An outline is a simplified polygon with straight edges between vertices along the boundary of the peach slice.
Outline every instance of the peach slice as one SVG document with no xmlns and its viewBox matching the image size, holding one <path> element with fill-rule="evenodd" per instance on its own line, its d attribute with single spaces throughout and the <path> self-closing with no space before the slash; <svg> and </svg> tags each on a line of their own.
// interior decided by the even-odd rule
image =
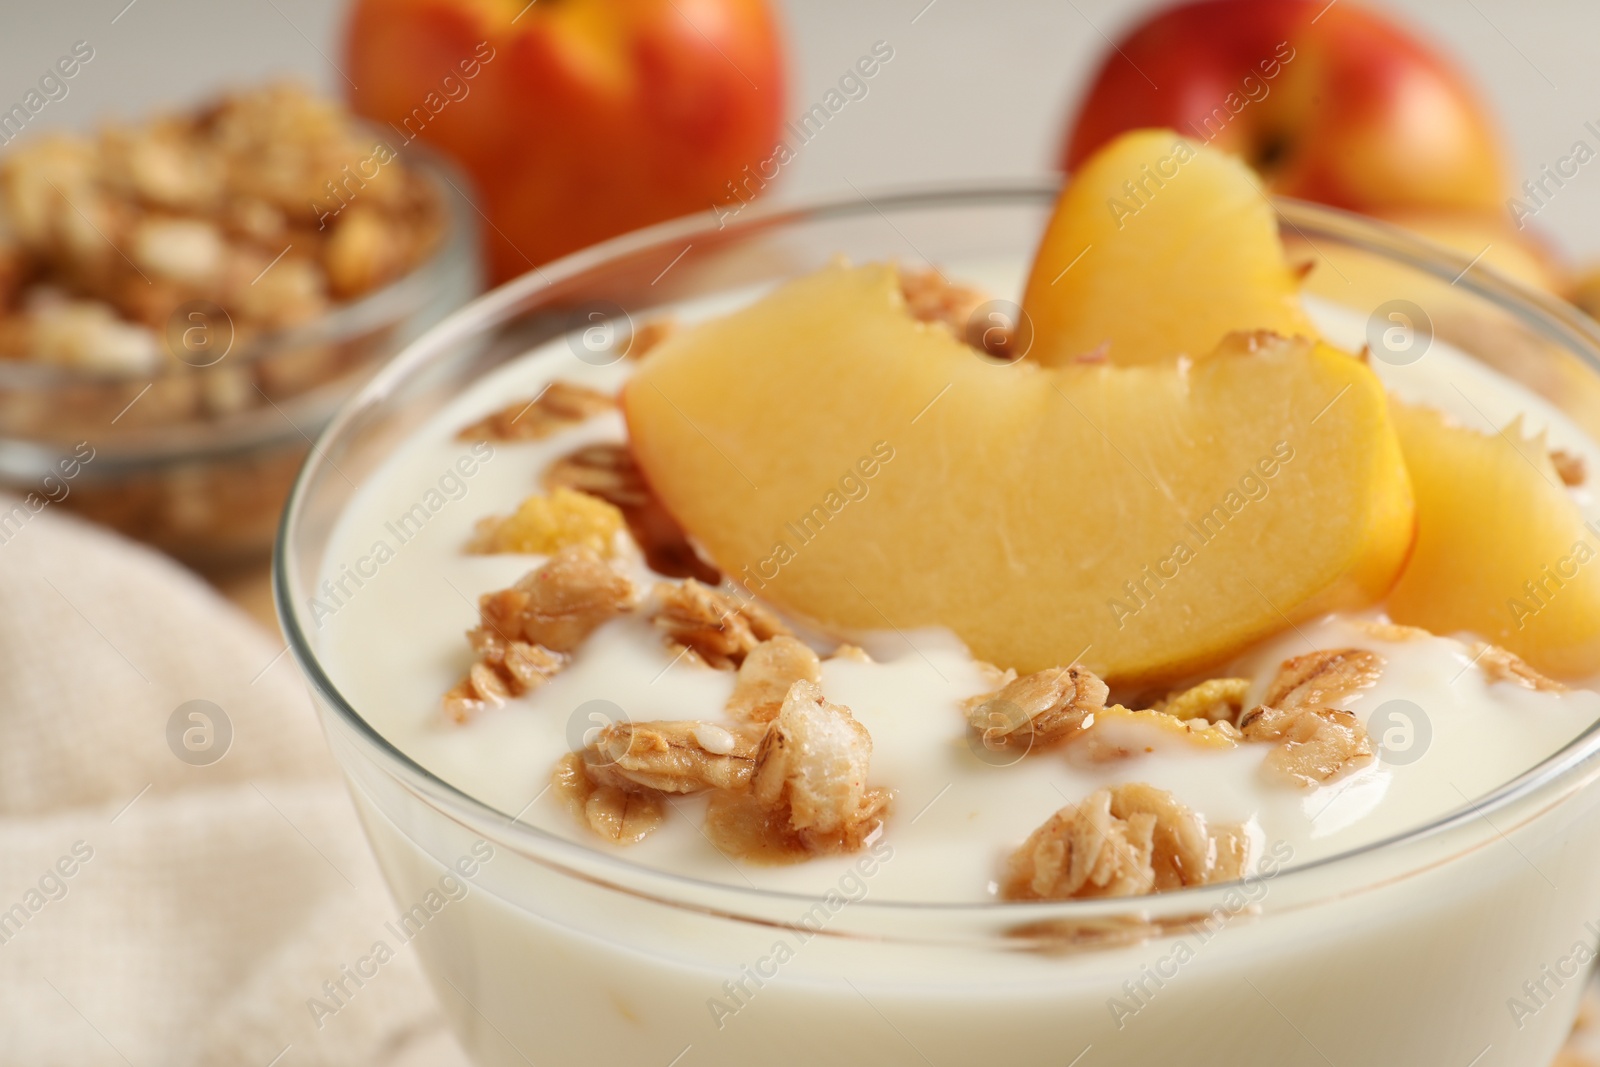
<svg viewBox="0 0 1600 1067">
<path fill-rule="evenodd" d="M 1439 411 L 1394 402 L 1391 409 L 1416 493 L 1418 534 L 1414 553 L 1387 602 L 1393 620 L 1443 634 L 1468 631 L 1512 651 L 1542 672 L 1570 679 L 1600 674 L 1600 555 L 1596 541 L 1552 463 L 1542 435 L 1527 437 L 1518 421 L 1497 435 L 1456 424 Z"/>
<path fill-rule="evenodd" d="M 1104 348 L 1112 363 L 1137 364 L 1169 361 L 1182 353 L 1196 359 L 1212 351 L 1229 331 L 1265 329 L 1286 335 L 1317 336 L 1300 306 L 1297 275 L 1287 265 L 1274 211 L 1253 172 L 1238 159 L 1165 130 L 1144 130 L 1123 135 L 1093 157 L 1071 180 L 1060 197 L 1033 264 L 1022 305 L 1033 327 L 1032 359 L 1056 365 Z"/>
<path fill-rule="evenodd" d="M 1163 679 L 1197 669 L 1314 611 L 1378 599 L 1389 589 L 1410 545 L 1413 521 L 1409 487 L 1379 381 L 1364 364 L 1321 344 L 1266 335 L 1236 336 L 1191 367 L 1000 364 L 908 313 L 892 266 L 835 266 L 788 284 L 743 310 L 682 332 L 653 352 L 624 389 L 624 408 L 638 462 L 661 500 L 725 572 L 773 603 L 839 631 L 950 627 L 981 658 L 1026 673 L 1079 660 L 1111 681 Z"/>
</svg>

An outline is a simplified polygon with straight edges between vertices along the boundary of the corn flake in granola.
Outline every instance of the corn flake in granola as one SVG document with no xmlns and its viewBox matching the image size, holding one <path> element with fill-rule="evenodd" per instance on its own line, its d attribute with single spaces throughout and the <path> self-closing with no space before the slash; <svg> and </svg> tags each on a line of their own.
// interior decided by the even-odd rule
<svg viewBox="0 0 1600 1067">
<path fill-rule="evenodd" d="M 1204 719 L 1213 722 L 1235 722 L 1242 711 L 1252 681 L 1246 678 L 1217 678 L 1205 681 L 1189 688 L 1172 694 L 1157 704 L 1154 710 L 1162 712 L 1181 720 Z"/>
<path fill-rule="evenodd" d="M 480 519 L 467 551 L 478 554 L 519 553 L 551 555 L 567 547 L 583 545 L 603 557 L 613 556 L 617 537 L 624 525 L 622 514 L 612 504 L 591 495 L 559 487 L 549 494 L 529 496 L 510 516 Z"/>
</svg>

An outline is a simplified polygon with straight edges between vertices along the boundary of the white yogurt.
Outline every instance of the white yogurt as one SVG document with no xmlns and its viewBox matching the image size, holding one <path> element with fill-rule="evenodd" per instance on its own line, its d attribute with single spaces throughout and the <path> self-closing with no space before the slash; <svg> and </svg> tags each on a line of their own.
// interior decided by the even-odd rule
<svg viewBox="0 0 1600 1067">
<path fill-rule="evenodd" d="M 1211 821 L 1246 824 L 1255 843 L 1288 842 L 1298 863 L 1338 854 L 1421 825 L 1469 803 L 1562 747 L 1600 716 L 1600 695 L 1533 693 L 1505 683 L 1488 686 L 1465 643 L 1444 637 L 1392 645 L 1376 640 L 1351 618 L 1332 617 L 1285 631 L 1222 672 L 1255 678 L 1257 697 L 1283 658 L 1319 648 L 1364 646 L 1388 661 L 1377 684 L 1344 702 L 1366 722 L 1383 715 L 1374 740 L 1389 742 L 1389 754 L 1321 788 L 1305 791 L 1267 783 L 1257 771 L 1270 746 L 1247 744 L 1226 752 L 1175 748 L 1095 767 L 1074 763 L 1069 748 L 1034 753 L 1014 766 L 994 767 L 973 753 L 960 701 L 993 687 L 957 640 L 941 631 L 881 635 L 871 643 L 879 661 L 825 660 L 822 687 L 829 700 L 847 705 L 873 736 L 872 783 L 896 791 L 884 833 L 897 855 L 873 885 L 877 899 L 909 901 L 991 900 L 1002 857 L 1053 812 L 1103 785 L 1140 780 L 1168 790 Z M 453 437 L 459 428 L 558 377 L 615 390 L 631 366 L 590 367 L 558 340 L 479 382 L 393 453 L 344 513 L 330 542 L 317 638 L 322 661 L 347 701 L 396 746 L 447 782 L 530 825 L 603 849 L 546 789 L 551 769 L 596 714 L 614 715 L 604 701 L 634 719 L 717 719 L 734 683 L 733 675 L 674 661 L 647 620 L 628 616 L 601 627 L 553 682 L 461 727 L 442 722 L 438 699 L 472 661 L 463 633 L 477 622 L 476 596 L 509 585 L 541 561 L 537 556 L 471 556 L 462 550 L 478 518 L 508 512 L 534 490 L 549 462 L 587 442 L 622 440 L 622 418 L 612 413 L 540 442 L 496 444 L 487 460 Z M 1436 342 L 1425 358 L 1407 367 L 1375 366 L 1397 394 L 1452 411 L 1470 425 L 1505 424 L 1518 414 L 1600 470 L 1600 451 L 1558 411 L 1517 384 Z M 664 827 L 625 855 L 653 868 L 734 885 L 819 893 L 835 885 L 852 860 L 840 856 L 777 869 L 734 862 L 715 850 L 700 832 L 704 800 L 678 799 Z M 1361 344 L 1362 321 L 1334 307 L 1314 308 L 1328 336 L 1354 350 Z M 1017 291 L 1015 271 L 961 270 L 997 292 Z M 655 580 L 628 545 L 625 564 L 640 584 Z M 680 317 L 727 310 L 728 301 Z"/>
</svg>

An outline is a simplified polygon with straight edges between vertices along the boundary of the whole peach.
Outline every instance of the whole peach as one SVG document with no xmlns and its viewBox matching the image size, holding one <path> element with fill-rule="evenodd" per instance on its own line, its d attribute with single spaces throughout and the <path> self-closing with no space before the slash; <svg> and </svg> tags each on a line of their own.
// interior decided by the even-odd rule
<svg viewBox="0 0 1600 1067">
<path fill-rule="evenodd" d="M 474 178 L 492 276 L 498 281 L 615 234 L 725 201 L 732 183 L 771 155 L 779 136 L 785 93 L 785 68 L 777 23 L 763 0 L 356 0 L 345 35 L 345 70 L 355 111 L 389 128 L 397 150 L 417 138 L 453 156 Z"/>
</svg>

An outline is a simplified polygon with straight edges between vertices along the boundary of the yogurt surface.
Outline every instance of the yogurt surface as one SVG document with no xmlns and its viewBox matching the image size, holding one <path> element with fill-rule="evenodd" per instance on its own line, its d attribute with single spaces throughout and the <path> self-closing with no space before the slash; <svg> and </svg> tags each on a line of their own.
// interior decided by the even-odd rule
<svg viewBox="0 0 1600 1067">
<path fill-rule="evenodd" d="M 1259 701 L 1282 659 L 1318 649 L 1368 647 L 1387 661 L 1377 684 L 1340 702 L 1367 725 L 1383 755 L 1319 788 L 1303 791 L 1263 781 L 1258 766 L 1273 746 L 1253 744 L 1216 752 L 1183 745 L 1094 766 L 1075 758 L 1071 746 L 1033 753 L 1018 762 L 973 748 L 961 701 L 996 688 L 992 675 L 947 631 L 887 632 L 860 638 L 877 662 L 824 659 L 821 685 L 828 700 L 848 706 L 874 739 L 870 783 L 897 794 L 883 831 L 897 855 L 873 884 L 878 900 L 975 901 L 993 899 L 1004 857 L 1054 812 L 1102 786 L 1140 780 L 1167 790 L 1211 822 L 1244 824 L 1255 854 L 1284 841 L 1298 863 L 1334 855 L 1417 827 L 1468 804 L 1563 747 L 1600 717 L 1600 696 L 1587 690 L 1547 694 L 1489 681 L 1474 663 L 1470 639 L 1379 640 L 1364 625 L 1380 613 L 1301 622 L 1207 676 L 1247 676 Z M 495 371 L 411 436 L 357 493 L 331 536 L 320 597 L 310 610 L 321 660 L 344 698 L 386 738 L 436 775 L 527 825 L 605 849 L 548 789 L 552 767 L 593 728 L 615 718 L 719 720 L 735 676 L 676 660 L 648 618 L 620 617 L 596 631 L 552 682 L 460 726 L 444 721 L 438 700 L 473 661 L 463 632 L 477 624 L 477 595 L 508 586 L 543 560 L 530 555 L 471 555 L 463 551 L 479 518 L 513 511 L 552 461 L 585 444 L 623 440 L 622 417 L 613 411 L 541 441 L 476 444 L 455 440 L 458 429 L 558 378 L 614 392 L 633 365 L 590 366 L 560 339 Z M 1600 450 L 1557 410 L 1528 390 L 1436 341 L 1424 357 L 1409 366 L 1373 365 L 1395 395 L 1446 410 L 1476 429 L 1496 430 L 1522 414 L 1526 426 L 1600 470 Z M 853 857 L 822 857 L 788 867 L 766 867 L 730 860 L 702 836 L 703 798 L 674 799 L 664 826 L 623 853 L 634 862 L 700 879 L 797 892 L 823 892 L 835 885 Z M 1309 308 L 1329 339 L 1354 352 L 1363 344 L 1364 318 L 1308 298 Z M 946 272 L 998 293 L 1020 291 L 1020 267 L 955 263 Z M 686 321 L 721 313 L 760 294 L 756 291 L 677 312 Z M 644 590 L 656 581 L 630 544 L 619 552 L 619 563 Z M 1600 510 L 1578 489 L 1579 506 L 1592 521 Z M 823 656 L 839 641 L 816 642 Z"/>
</svg>

